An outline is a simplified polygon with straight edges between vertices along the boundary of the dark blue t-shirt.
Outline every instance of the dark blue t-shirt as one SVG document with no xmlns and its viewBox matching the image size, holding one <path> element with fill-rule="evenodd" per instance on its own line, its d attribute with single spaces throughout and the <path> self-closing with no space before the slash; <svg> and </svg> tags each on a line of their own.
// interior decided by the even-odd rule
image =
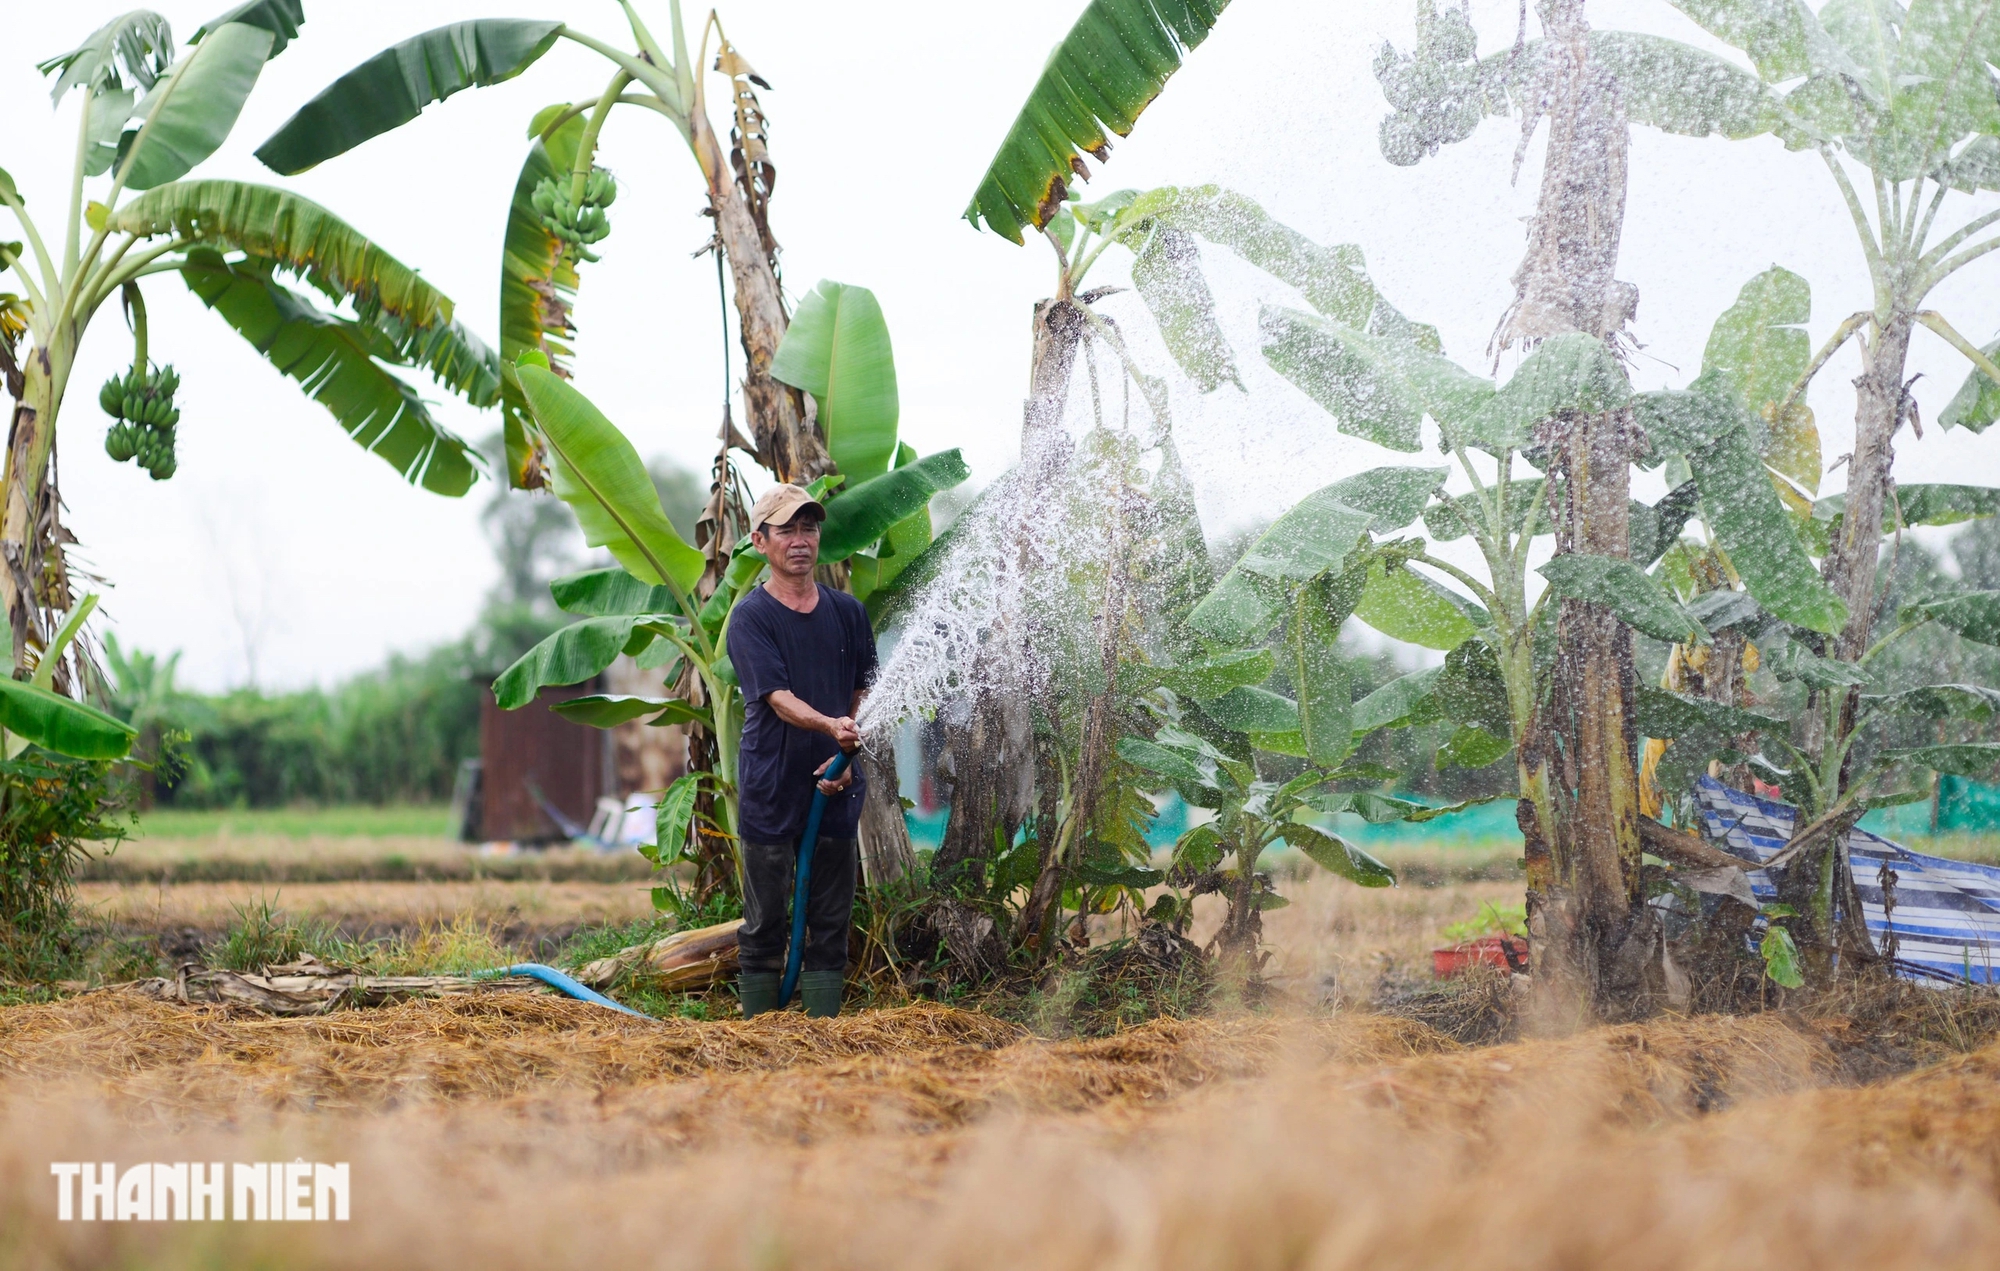
<svg viewBox="0 0 2000 1271">
<path fill-rule="evenodd" d="M 760 585 L 738 602 L 731 616 L 726 648 L 744 694 L 745 720 L 738 759 L 739 829 L 743 841 L 768 844 L 793 844 L 802 832 L 815 786 L 814 771 L 840 749 L 832 737 L 786 724 L 764 699 L 772 692 L 786 689 L 823 715 L 836 718 L 850 714 L 854 692 L 865 689 L 877 666 L 876 645 L 864 606 L 849 594 L 818 585 L 819 600 L 811 612 L 802 614 L 786 606 Z M 842 839 L 855 836 L 862 804 L 862 782 L 858 772 L 850 789 L 829 799 L 821 824 L 821 834 Z"/>
</svg>

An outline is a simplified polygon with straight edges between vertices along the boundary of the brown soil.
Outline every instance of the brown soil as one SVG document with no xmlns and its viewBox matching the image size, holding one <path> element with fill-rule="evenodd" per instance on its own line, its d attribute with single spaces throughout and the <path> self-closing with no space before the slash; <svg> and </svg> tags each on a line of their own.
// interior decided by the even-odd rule
<svg viewBox="0 0 2000 1271">
<path fill-rule="evenodd" d="M 1156 1021 L 1095 1041 L 1046 1040 L 991 1015 L 925 1003 L 813 1022 L 791 1013 L 752 1021 L 640 1021 L 551 996 L 453 998 L 298 1020 L 166 1005 L 114 990 L 0 1010 L 0 1266 L 369 1267 L 975 1268 L 1529 1269 L 1990 1268 L 2000 1252 L 2000 999 L 1920 990 L 1855 992 L 1807 1010 L 1657 1020 L 1556 1038 L 1470 1046 L 1420 1022 L 1365 1009 L 1384 978 L 1415 974 L 1442 926 L 1507 893 L 1506 883 L 1378 893 L 1300 883 L 1270 925 L 1282 975 L 1267 1007 Z M 345 1225 L 57 1222 L 50 1161 L 290 1160 L 350 1161 L 354 1217 Z M 324 911 L 360 921 L 495 901 L 354 892 Z M 1465 995 L 1504 1010 L 1503 980 Z M 193 915 L 206 902 L 191 893 L 163 900 Z"/>
</svg>

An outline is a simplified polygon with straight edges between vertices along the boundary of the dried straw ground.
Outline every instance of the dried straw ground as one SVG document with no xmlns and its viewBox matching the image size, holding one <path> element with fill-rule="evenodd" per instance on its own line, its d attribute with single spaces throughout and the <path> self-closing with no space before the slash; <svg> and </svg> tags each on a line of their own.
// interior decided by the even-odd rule
<svg viewBox="0 0 2000 1271">
<path fill-rule="evenodd" d="M 1866 1012 L 1663 1020 L 1564 1038 L 1473 1049 L 1406 1020 L 1318 1006 L 1327 974 L 1351 989 L 1368 967 L 1397 963 L 1468 907 L 1461 895 L 1440 915 L 1421 892 L 1367 900 L 1306 894 L 1273 925 L 1290 973 L 1288 1004 L 1273 1013 L 1151 1023 L 1100 1041 L 1043 1041 L 995 1018 L 930 1004 L 836 1019 L 648 1023 L 545 997 L 452 999 L 316 1019 L 274 1020 L 101 993 L 0 1012 L 0 1264 L 41 1268 L 81 1266 L 908 1268 L 1598 1268 L 1989 1268 L 2000 1263 L 2000 1050 L 1963 1028 L 1931 998 L 1907 997 L 1899 1017 Z M 354 1217 L 347 1224 L 58 1224 L 49 1161 L 281 1160 L 351 1161 Z"/>
</svg>

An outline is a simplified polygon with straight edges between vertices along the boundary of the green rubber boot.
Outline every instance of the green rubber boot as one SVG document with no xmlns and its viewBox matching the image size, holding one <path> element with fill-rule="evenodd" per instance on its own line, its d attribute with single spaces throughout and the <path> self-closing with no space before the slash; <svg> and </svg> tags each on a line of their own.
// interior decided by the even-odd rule
<svg viewBox="0 0 2000 1271">
<path fill-rule="evenodd" d="M 743 971 L 739 973 L 739 996 L 743 1017 L 747 1019 L 762 1013 L 780 1009 L 778 998 L 781 982 L 780 974 L 775 972 Z"/>
<path fill-rule="evenodd" d="M 840 1012 L 844 985 L 844 970 L 803 972 L 800 979 L 800 990 L 806 1015 L 815 1018 L 828 1018 L 837 1016 Z"/>
</svg>

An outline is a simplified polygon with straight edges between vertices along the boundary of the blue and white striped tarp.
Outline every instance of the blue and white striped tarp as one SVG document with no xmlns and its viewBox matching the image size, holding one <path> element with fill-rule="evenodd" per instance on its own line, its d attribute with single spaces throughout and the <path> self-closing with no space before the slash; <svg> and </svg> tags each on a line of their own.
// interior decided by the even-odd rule
<svg viewBox="0 0 2000 1271">
<path fill-rule="evenodd" d="M 1847 836 L 1848 853 L 1867 928 L 1878 949 L 1892 926 L 1896 936 L 1896 970 L 1907 978 L 1935 982 L 2000 983 L 2000 869 L 1920 854 L 1856 827 Z M 1695 785 L 1697 812 L 1703 837 L 1747 862 L 1767 862 L 1787 845 L 1796 823 L 1797 808 L 1745 794 L 1704 775 Z M 1776 899 L 1776 886 L 1762 869 L 1745 869 L 1760 903 Z M 1884 869 L 1894 873 L 1893 923 L 1884 908 Z"/>
</svg>

